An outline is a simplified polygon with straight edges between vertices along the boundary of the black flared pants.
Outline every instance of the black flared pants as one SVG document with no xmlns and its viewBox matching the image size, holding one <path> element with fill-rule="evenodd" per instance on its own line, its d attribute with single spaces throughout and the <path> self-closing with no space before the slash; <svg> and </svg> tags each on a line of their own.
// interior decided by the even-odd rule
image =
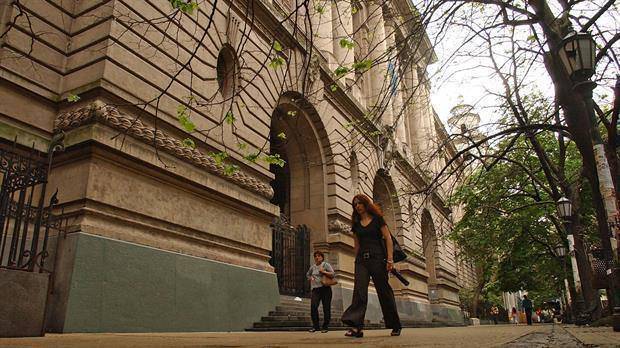
<svg viewBox="0 0 620 348">
<path fill-rule="evenodd" d="M 368 288 L 371 276 L 375 286 L 382 311 L 386 327 L 392 329 L 400 329 L 401 325 L 397 310 L 393 291 L 388 282 L 388 273 L 386 269 L 386 264 L 383 260 L 375 259 L 366 259 L 355 263 L 355 272 L 354 289 L 352 303 L 342 315 L 342 319 L 343 323 L 351 327 L 362 328 L 364 324 L 368 300 Z"/>
</svg>

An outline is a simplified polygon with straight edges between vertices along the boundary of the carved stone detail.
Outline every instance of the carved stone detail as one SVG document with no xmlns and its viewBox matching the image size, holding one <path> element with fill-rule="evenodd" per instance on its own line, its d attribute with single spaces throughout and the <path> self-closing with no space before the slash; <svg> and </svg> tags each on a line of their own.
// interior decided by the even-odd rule
<svg viewBox="0 0 620 348">
<path fill-rule="evenodd" d="M 269 199 L 273 194 L 273 190 L 270 185 L 242 171 L 238 171 L 230 175 L 226 175 L 223 167 L 217 164 L 214 159 L 195 149 L 184 146 L 181 141 L 151 127 L 147 126 L 138 119 L 125 114 L 120 113 L 116 107 L 97 101 L 87 106 L 69 112 L 61 113 L 54 122 L 54 132 L 67 131 L 88 124 L 98 122 L 109 126 L 148 144 L 156 143 L 158 148 L 176 157 L 190 162 L 197 167 L 204 168 L 210 173 L 229 181 Z"/>
<path fill-rule="evenodd" d="M 228 44 L 235 48 L 237 47 L 237 40 L 239 29 L 241 22 L 239 18 L 235 14 L 229 10 L 226 16 L 227 25 L 226 30 L 226 39 Z"/>
<path fill-rule="evenodd" d="M 343 220 L 342 218 L 338 217 L 330 217 L 328 221 L 328 229 L 329 233 L 340 233 L 349 234 L 351 231 L 351 227 L 350 223 Z"/>
<path fill-rule="evenodd" d="M 310 60 L 308 65 L 306 87 L 305 94 L 308 100 L 312 104 L 317 105 L 323 95 L 322 88 L 319 88 L 320 80 L 320 63 L 318 55 L 314 54 Z"/>
</svg>

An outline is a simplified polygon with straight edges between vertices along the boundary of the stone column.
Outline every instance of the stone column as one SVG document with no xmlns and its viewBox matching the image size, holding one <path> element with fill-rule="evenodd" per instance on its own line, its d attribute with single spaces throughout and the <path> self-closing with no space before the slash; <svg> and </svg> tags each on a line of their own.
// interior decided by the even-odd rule
<svg viewBox="0 0 620 348">
<path fill-rule="evenodd" d="M 332 28 L 332 51 L 335 58 L 334 67 L 343 66 L 351 68 L 354 61 L 354 52 L 352 49 L 342 48 L 340 45 L 340 40 L 344 38 L 349 38 L 350 40 L 353 32 L 353 25 L 351 9 L 351 2 L 343 0 L 330 0 L 332 13 L 331 17 L 332 21 L 331 30 Z"/>
<path fill-rule="evenodd" d="M 387 48 L 386 41 L 386 32 L 385 25 L 381 3 L 375 0 L 368 2 L 368 11 L 369 43 L 369 57 L 374 62 L 370 72 L 372 77 L 370 101 L 369 108 L 376 107 L 381 107 L 383 112 L 382 120 L 382 124 L 392 126 L 393 118 L 391 103 L 389 103 L 389 84 L 388 65 L 386 55 Z"/>
<path fill-rule="evenodd" d="M 424 86 L 420 84 L 420 80 L 417 73 L 417 69 L 414 65 L 411 70 L 412 81 L 412 85 L 411 87 L 413 95 L 412 111 L 412 126 L 410 130 L 411 134 L 411 138 L 417 154 L 418 155 L 422 154 L 426 149 L 425 132 L 425 125 L 424 121 L 425 115 L 424 93 L 423 90 Z"/>
<path fill-rule="evenodd" d="M 397 56 L 398 52 L 396 49 L 396 40 L 395 31 L 397 26 L 393 18 L 385 20 L 385 26 L 387 38 L 388 49 L 391 53 L 390 56 L 390 60 L 394 67 L 393 73 L 394 73 L 397 79 L 393 82 L 397 85 L 392 87 L 392 77 L 388 75 L 389 85 L 389 93 L 393 94 L 391 98 L 393 115 L 395 122 L 395 133 L 398 144 L 402 145 L 407 143 L 405 124 L 405 118 L 406 116 L 404 110 L 402 88 L 404 75 L 403 77 L 400 73 L 400 63 Z"/>
<path fill-rule="evenodd" d="M 330 68 L 335 69 L 336 65 L 333 55 L 334 49 L 333 45 L 332 20 L 332 0 L 313 0 L 311 3 L 312 8 L 310 10 L 314 37 L 313 40 L 314 45 L 325 57 L 328 61 Z"/>
</svg>

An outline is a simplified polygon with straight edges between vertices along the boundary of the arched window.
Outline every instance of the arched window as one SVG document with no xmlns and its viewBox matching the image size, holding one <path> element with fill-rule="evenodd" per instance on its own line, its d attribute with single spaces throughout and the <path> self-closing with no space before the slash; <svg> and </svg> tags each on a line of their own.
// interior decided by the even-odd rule
<svg viewBox="0 0 620 348">
<path fill-rule="evenodd" d="M 359 167 L 357 157 L 355 152 L 352 152 L 350 159 L 351 177 L 351 191 L 354 195 L 355 194 L 359 193 Z"/>
<path fill-rule="evenodd" d="M 225 101 L 225 106 L 229 104 L 235 92 L 237 85 L 237 79 L 238 61 L 234 50 L 231 46 L 226 44 L 220 50 L 217 61 L 217 79 L 220 93 Z"/>
</svg>

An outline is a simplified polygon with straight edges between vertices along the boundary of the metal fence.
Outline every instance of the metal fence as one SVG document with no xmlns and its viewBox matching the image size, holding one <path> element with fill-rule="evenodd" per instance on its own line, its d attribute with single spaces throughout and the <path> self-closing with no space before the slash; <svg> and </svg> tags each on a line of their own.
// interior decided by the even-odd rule
<svg viewBox="0 0 620 348">
<path fill-rule="evenodd" d="M 295 228 L 289 224 L 286 220 L 281 218 L 274 221 L 271 225 L 273 233 L 273 245 L 272 258 L 271 262 L 275 269 L 277 276 L 280 293 L 284 295 L 288 295 L 304 297 L 308 297 L 310 293 L 310 286 L 309 282 L 306 278 L 306 273 L 310 266 L 310 250 L 309 229 L 306 225 L 302 225 Z"/>
<path fill-rule="evenodd" d="M 52 158 L 55 151 L 62 148 L 62 136 L 57 136 L 52 141 L 47 155 L 43 156 L 33 149 L 26 151 L 21 150 L 14 144 L 0 147 L 0 268 L 4 268 L 34 272 L 41 272 L 46 271 L 46 260 L 49 255 L 48 249 L 50 234 L 54 231 L 59 231 L 61 222 L 51 213 L 58 201 L 56 192 L 46 200 L 46 194 L 48 175 L 50 171 Z"/>
</svg>

